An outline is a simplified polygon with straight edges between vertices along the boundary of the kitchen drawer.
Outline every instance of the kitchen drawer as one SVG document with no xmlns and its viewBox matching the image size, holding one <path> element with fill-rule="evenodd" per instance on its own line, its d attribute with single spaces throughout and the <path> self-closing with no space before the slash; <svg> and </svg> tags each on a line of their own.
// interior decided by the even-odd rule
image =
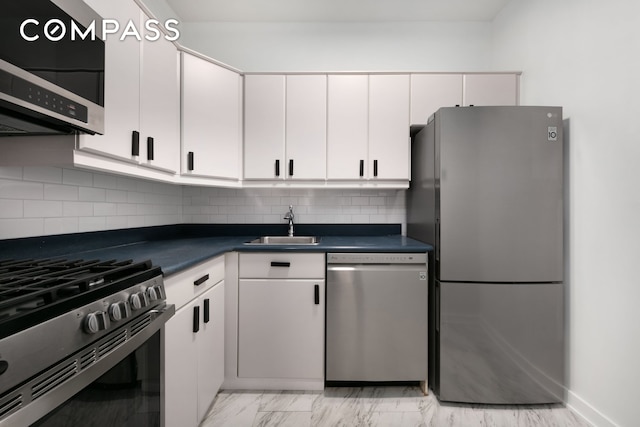
<svg viewBox="0 0 640 427">
<path fill-rule="evenodd" d="M 311 278 L 313 279 L 324 278 L 325 272 L 325 253 L 299 253 L 277 252 L 270 252 L 266 253 L 239 253 L 239 278 L 258 278 L 263 279 L 280 278 L 284 279 L 293 278 Z"/>
<path fill-rule="evenodd" d="M 208 260 L 168 277 L 164 281 L 168 303 L 175 304 L 177 310 L 184 305 L 196 297 L 224 279 L 224 256 L 218 256 L 218 257 Z"/>
</svg>

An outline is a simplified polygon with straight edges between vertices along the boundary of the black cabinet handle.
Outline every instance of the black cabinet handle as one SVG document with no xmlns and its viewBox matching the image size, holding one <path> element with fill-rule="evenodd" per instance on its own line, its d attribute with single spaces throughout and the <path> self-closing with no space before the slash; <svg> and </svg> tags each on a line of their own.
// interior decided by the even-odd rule
<svg viewBox="0 0 640 427">
<path fill-rule="evenodd" d="M 187 165 L 187 167 L 189 171 L 193 171 L 194 169 L 194 152 L 188 152 Z"/>
<path fill-rule="evenodd" d="M 378 160 L 374 160 L 374 165 L 373 163 L 374 169 L 374 177 L 377 177 L 378 175 Z"/>
<path fill-rule="evenodd" d="M 200 307 L 195 305 L 193 315 L 193 332 L 196 333 L 198 332 L 200 328 L 199 317 L 200 311 Z"/>
<path fill-rule="evenodd" d="M 154 138 L 152 137 L 148 137 L 147 140 L 147 159 L 150 160 L 154 160 Z"/>
<path fill-rule="evenodd" d="M 209 279 L 209 274 L 207 274 L 203 276 L 195 281 L 194 280 L 194 285 L 197 286 L 201 285 L 203 283 Z"/>
<path fill-rule="evenodd" d="M 290 262 L 284 262 L 272 261 L 271 264 L 272 267 L 290 267 Z"/>
<path fill-rule="evenodd" d="M 362 177 L 364 176 L 364 160 L 360 160 L 359 167 L 359 176 Z"/>
<path fill-rule="evenodd" d="M 203 321 L 204 323 L 208 323 L 210 319 L 210 301 L 208 298 L 204 300 L 204 306 Z"/>
<path fill-rule="evenodd" d="M 281 160 L 277 159 L 275 161 L 275 176 L 278 177 L 280 176 L 280 161 Z"/>
<path fill-rule="evenodd" d="M 294 174 L 294 161 L 295 160 L 291 159 L 289 161 L 289 176 L 293 176 Z"/>
<path fill-rule="evenodd" d="M 133 131 L 132 134 L 132 156 L 138 156 L 139 154 L 139 139 L 140 135 L 138 131 Z"/>
<path fill-rule="evenodd" d="M 320 302 L 320 289 L 318 284 L 315 284 L 314 287 L 314 301 L 317 306 Z"/>
</svg>

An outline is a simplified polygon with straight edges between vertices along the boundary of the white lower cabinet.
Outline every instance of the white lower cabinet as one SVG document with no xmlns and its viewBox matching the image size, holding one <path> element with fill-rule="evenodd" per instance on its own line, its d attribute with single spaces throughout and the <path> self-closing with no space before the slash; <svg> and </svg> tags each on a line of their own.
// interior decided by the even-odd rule
<svg viewBox="0 0 640 427">
<path fill-rule="evenodd" d="M 178 274 L 176 278 L 169 277 L 165 282 L 168 303 L 176 304 L 176 313 L 165 326 L 164 344 L 165 366 L 164 388 L 165 392 L 165 426 L 170 427 L 176 426 L 195 427 L 202 421 L 222 384 L 224 377 L 224 298 L 225 286 L 222 275 L 224 274 L 224 257 L 220 257 Z"/>
<path fill-rule="evenodd" d="M 325 279 L 325 253 L 264 252 L 260 253 L 240 253 L 236 262 L 238 277 L 231 285 L 227 303 L 232 305 L 231 310 L 237 309 L 237 315 L 231 316 L 238 321 L 236 325 L 230 322 L 227 329 L 228 356 L 225 389 L 323 390 L 324 384 Z"/>
<path fill-rule="evenodd" d="M 288 280 L 272 279 L 268 280 L 246 279 L 239 280 L 239 349 L 238 376 L 248 378 L 322 379 L 324 367 L 324 280 Z"/>
</svg>

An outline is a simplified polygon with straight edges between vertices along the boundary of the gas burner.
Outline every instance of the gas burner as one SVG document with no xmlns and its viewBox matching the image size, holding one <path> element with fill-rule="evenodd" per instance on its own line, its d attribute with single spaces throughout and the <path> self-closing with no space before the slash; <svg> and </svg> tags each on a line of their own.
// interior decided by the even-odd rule
<svg viewBox="0 0 640 427">
<path fill-rule="evenodd" d="M 111 260 L 107 261 L 74 259 L 44 259 L 38 260 L 29 259 L 25 260 L 8 260 L 0 261 L 0 338 L 7 336 L 90 302 L 121 290 L 125 287 L 161 273 L 157 267 L 153 268 L 150 261 L 135 263 L 131 260 L 121 261 Z"/>
</svg>

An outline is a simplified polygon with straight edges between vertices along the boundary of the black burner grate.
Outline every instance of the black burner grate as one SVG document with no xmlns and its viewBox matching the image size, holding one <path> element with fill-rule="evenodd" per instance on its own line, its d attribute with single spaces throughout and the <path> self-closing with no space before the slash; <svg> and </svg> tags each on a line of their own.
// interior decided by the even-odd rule
<svg viewBox="0 0 640 427">
<path fill-rule="evenodd" d="M 50 259 L 41 260 L 10 260 L 0 261 L 0 338 L 1 338 L 59 315 L 161 274 L 160 268 L 152 266 L 150 261 L 135 263 L 131 260 L 117 261 Z"/>
</svg>

